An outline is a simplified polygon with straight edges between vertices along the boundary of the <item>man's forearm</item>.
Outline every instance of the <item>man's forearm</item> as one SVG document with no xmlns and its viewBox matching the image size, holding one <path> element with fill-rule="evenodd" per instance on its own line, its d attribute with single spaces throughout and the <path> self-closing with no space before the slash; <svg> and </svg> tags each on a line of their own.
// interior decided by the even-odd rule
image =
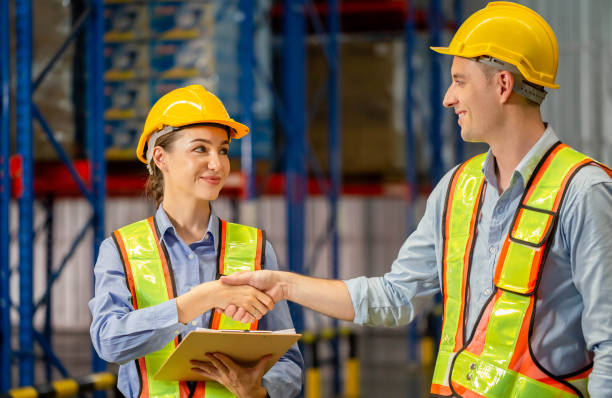
<svg viewBox="0 0 612 398">
<path fill-rule="evenodd" d="M 343 281 L 337 280 L 330 280 L 310 277 L 294 273 L 277 271 L 277 273 L 281 284 L 287 299 L 301 305 L 334 318 L 352 322 L 355 316 L 352 301 L 347 286 Z"/>
</svg>

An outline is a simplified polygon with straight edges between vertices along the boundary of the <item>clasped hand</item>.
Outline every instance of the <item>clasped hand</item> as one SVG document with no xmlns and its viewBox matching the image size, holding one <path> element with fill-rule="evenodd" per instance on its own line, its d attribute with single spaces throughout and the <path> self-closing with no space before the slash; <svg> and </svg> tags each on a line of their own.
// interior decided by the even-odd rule
<svg viewBox="0 0 612 398">
<path fill-rule="evenodd" d="M 227 276 L 222 276 L 220 280 L 224 285 L 233 286 L 242 286 L 247 285 L 258 290 L 269 298 L 273 305 L 281 300 L 286 299 L 287 295 L 286 289 L 279 282 L 275 273 L 271 271 L 261 270 L 263 271 L 244 272 L 240 272 Z M 217 308 L 216 311 L 222 313 L 236 321 L 244 323 L 250 323 L 262 317 L 267 311 L 261 312 L 264 308 L 271 309 L 269 304 L 262 306 L 257 306 L 254 311 L 252 307 L 245 306 L 238 303 L 231 303 L 223 308 Z"/>
</svg>

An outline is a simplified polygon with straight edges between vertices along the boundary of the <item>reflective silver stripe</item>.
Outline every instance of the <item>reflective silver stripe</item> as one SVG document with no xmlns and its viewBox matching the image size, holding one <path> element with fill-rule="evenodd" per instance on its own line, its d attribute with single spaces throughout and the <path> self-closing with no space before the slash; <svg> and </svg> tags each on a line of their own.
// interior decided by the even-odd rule
<svg viewBox="0 0 612 398">
<path fill-rule="evenodd" d="M 492 57 L 484 56 L 476 58 L 472 58 L 476 61 L 495 68 L 497 69 L 509 71 L 515 76 L 515 82 L 513 88 L 514 91 L 528 99 L 538 104 L 542 103 L 547 93 L 543 88 L 538 88 L 541 86 L 534 87 L 534 85 L 526 80 L 522 75 L 516 66 Z"/>
</svg>

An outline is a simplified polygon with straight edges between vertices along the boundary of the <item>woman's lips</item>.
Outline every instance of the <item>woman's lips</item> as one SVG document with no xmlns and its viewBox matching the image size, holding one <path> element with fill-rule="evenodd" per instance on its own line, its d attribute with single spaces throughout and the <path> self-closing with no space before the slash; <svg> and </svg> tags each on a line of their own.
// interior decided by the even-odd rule
<svg viewBox="0 0 612 398">
<path fill-rule="evenodd" d="M 221 182 L 221 178 L 217 177 L 201 177 L 202 180 L 212 185 L 219 185 Z"/>
</svg>

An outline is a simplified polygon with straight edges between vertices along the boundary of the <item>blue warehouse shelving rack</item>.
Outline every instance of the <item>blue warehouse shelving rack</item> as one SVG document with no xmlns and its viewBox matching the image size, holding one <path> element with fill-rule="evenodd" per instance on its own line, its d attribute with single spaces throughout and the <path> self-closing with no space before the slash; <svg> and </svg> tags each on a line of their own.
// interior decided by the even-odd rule
<svg viewBox="0 0 612 398">
<path fill-rule="evenodd" d="M 0 353 L 0 391 L 6 391 L 11 385 L 11 347 L 10 343 L 11 335 L 10 310 L 10 283 L 9 279 L 10 271 L 9 243 L 10 227 L 9 222 L 10 200 L 9 156 L 11 152 L 10 109 L 10 57 L 4 56 L 0 58 L 0 99 L 1 103 L 0 114 L 1 121 L 0 130 L 0 314 L 0 340 L 1 344 Z M 10 9 L 8 1 L 2 1 L 0 5 L 0 54 L 10 54 Z"/>
<path fill-rule="evenodd" d="M 54 366 L 65 377 L 69 376 L 51 347 L 51 331 L 49 314 L 50 292 L 52 286 L 88 229 L 93 229 L 94 260 L 104 235 L 105 163 L 102 124 L 103 107 L 102 78 L 102 64 L 103 9 L 102 0 L 88 0 L 86 9 L 75 21 L 67 39 L 36 78 L 32 79 L 33 52 L 32 47 L 33 13 L 31 0 L 14 1 L 17 51 L 16 56 L 16 132 L 17 142 L 15 155 L 11 160 L 11 171 L 17 183 L 16 196 L 19 208 L 18 226 L 19 298 L 18 311 L 19 315 L 18 350 L 12 351 L 10 313 L 11 306 L 8 287 L 11 273 L 8 249 L 10 234 L 8 221 L 11 184 L 8 176 L 9 170 L 8 161 L 11 151 L 10 115 L 8 102 L 10 94 L 9 57 L 3 57 L 2 78 L 2 150 L 0 159 L 2 163 L 2 225 L 2 242 L 0 262 L 2 266 L 2 327 L 1 390 L 6 392 L 11 386 L 11 363 L 18 362 L 20 386 L 34 385 L 35 341 L 42 350 L 47 366 L 47 378 L 51 377 L 50 365 Z M 43 299 L 35 305 L 33 298 L 33 244 L 35 233 L 33 224 L 34 194 L 33 119 L 37 121 L 71 175 L 82 194 L 91 205 L 92 215 L 58 268 L 53 270 L 48 260 L 48 286 Z M 72 161 L 58 142 L 44 116 L 32 100 L 34 92 L 67 49 L 82 32 L 86 35 L 86 89 L 84 103 L 87 121 L 86 126 L 86 150 L 90 174 L 90 180 L 85 182 Z M 10 3 L 3 0 L 1 9 L 2 27 L 2 54 L 9 54 Z M 46 326 L 43 333 L 34 329 L 33 320 L 35 312 L 47 306 Z M 93 352 L 92 371 L 104 370 L 106 365 Z M 48 215 L 47 229 L 52 223 L 52 217 Z"/>
<path fill-rule="evenodd" d="M 35 305 L 32 298 L 32 274 L 33 210 L 34 194 L 33 189 L 32 120 L 36 119 L 56 149 L 83 195 L 92 206 L 92 217 L 78 235 L 70 251 L 56 270 L 49 265 L 49 290 L 88 228 L 94 229 L 94 261 L 104 234 L 104 200 L 106 192 L 103 85 L 103 0 L 84 0 L 87 6 L 81 17 L 76 19 L 69 38 L 37 78 L 32 81 L 32 0 L 16 0 L 17 60 L 16 112 L 18 137 L 16 155 L 22 190 L 18 192 L 19 212 L 19 350 L 12 352 L 10 342 L 11 337 L 9 283 L 10 274 L 8 246 L 10 233 L 8 220 L 10 195 L 9 158 L 11 151 L 10 116 L 10 58 L 1 58 L 1 86 L 0 207 L 0 260 L 2 324 L 0 390 L 5 391 L 11 387 L 11 361 L 19 362 L 19 385 L 26 386 L 34 383 L 34 341 L 38 342 L 49 362 L 65 373 L 50 344 L 51 331 L 49 323 L 42 334 L 34 329 L 32 319 L 37 308 L 49 307 L 50 295 Z M 308 117 L 305 100 L 305 39 L 309 19 L 316 33 L 325 35 L 324 50 L 328 62 L 329 174 L 320 177 L 318 183 L 329 199 L 330 213 L 328 236 L 331 240 L 332 277 L 337 278 L 339 261 L 338 202 L 342 190 L 341 163 L 342 158 L 339 95 L 339 57 L 338 40 L 343 1 L 331 0 L 326 1 L 327 29 L 325 33 L 318 12 L 320 3 L 309 0 L 283 0 L 282 5 L 283 35 L 282 58 L 282 96 L 275 95 L 275 110 L 285 137 L 285 156 L 288 265 L 292 271 L 304 273 L 310 264 L 305 264 L 305 203 L 307 196 L 309 145 L 306 136 Z M 85 181 L 55 139 L 53 133 L 32 99 L 32 94 L 57 60 L 80 32 L 87 32 L 87 59 L 85 63 L 87 93 L 85 102 L 87 135 L 86 142 L 91 180 Z M 412 0 L 403 2 L 406 70 L 405 105 L 405 127 L 407 232 L 414 230 L 414 208 L 417 184 L 412 113 L 413 103 L 412 98 L 413 72 L 411 63 L 416 35 L 416 15 Z M 249 0 L 238 0 L 240 13 L 239 63 L 241 67 L 239 89 L 240 119 L 248 125 L 253 125 L 254 82 L 257 78 L 265 80 L 273 88 L 272 77 L 262 75 L 254 55 L 254 3 Z M 430 104 L 432 111 L 429 134 L 432 157 L 430 176 L 436 182 L 445 170 L 442 153 L 442 92 L 439 60 L 432 52 Z M 244 198 L 250 200 L 256 198 L 254 150 L 250 135 L 241 141 L 241 166 L 245 179 Z M 432 0 L 427 15 L 431 45 L 439 44 L 444 26 L 440 0 Z M 9 1 L 2 1 L 0 7 L 0 52 L 9 54 Z M 333 391 L 338 396 L 340 388 L 338 341 L 331 340 L 334 365 Z M 303 316 L 300 307 L 292 306 L 292 313 L 296 329 L 304 331 Z M 370 7 L 397 7 L 397 2 L 382 1 L 375 3 L 360 2 Z M 104 370 L 105 364 L 93 353 L 92 371 Z M 409 329 L 409 346 L 415 346 L 419 337 L 416 329 Z M 454 0 L 455 20 L 460 20 L 461 0 Z M 463 149 L 458 138 L 456 149 L 457 161 L 463 158 Z M 49 213 L 48 224 L 53 224 Z"/>
</svg>

